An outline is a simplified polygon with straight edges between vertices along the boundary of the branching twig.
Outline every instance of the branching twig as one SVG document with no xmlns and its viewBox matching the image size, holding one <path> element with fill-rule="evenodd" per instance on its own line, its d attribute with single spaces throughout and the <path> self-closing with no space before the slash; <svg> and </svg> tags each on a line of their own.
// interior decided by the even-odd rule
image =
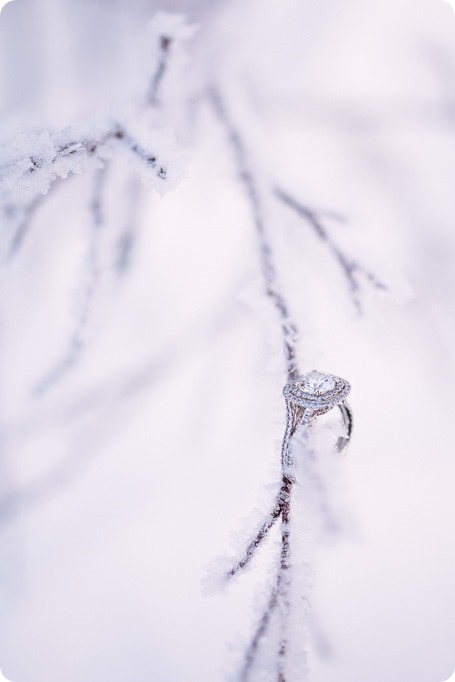
<svg viewBox="0 0 455 682">
<path fill-rule="evenodd" d="M 58 177 L 65 178 L 72 173 L 80 173 L 86 169 L 91 161 L 103 164 L 112 153 L 112 146 L 117 142 L 121 142 L 122 146 L 143 163 L 148 171 L 148 180 L 154 179 L 158 191 L 164 189 L 166 182 L 170 186 L 169 170 L 166 159 L 160 158 L 154 150 L 146 149 L 128 130 L 128 126 L 119 123 L 101 130 L 98 124 L 93 121 L 94 136 L 87 136 L 85 127 L 82 131 L 72 127 L 61 131 L 33 133 L 20 135 L 13 144 L 2 149 L 2 159 L 0 163 L 0 186 L 6 197 L 13 189 L 19 196 L 21 201 L 32 199 L 27 205 L 22 217 L 15 229 L 5 261 L 11 260 L 19 250 L 30 227 L 30 223 L 34 214 L 44 201 L 44 196 Z M 174 17 L 165 14 L 164 24 L 162 13 L 153 20 L 162 27 L 155 35 L 158 49 L 157 62 L 144 99 L 144 107 L 150 107 L 158 105 L 161 86 L 170 62 L 171 46 L 175 43 L 183 42 L 191 35 L 194 29 L 186 25 L 182 17 Z"/>
<path fill-rule="evenodd" d="M 90 204 L 91 226 L 87 259 L 86 278 L 82 299 L 80 303 L 76 324 L 72 334 L 68 350 L 63 359 L 36 385 L 34 393 L 41 396 L 58 383 L 78 361 L 85 346 L 87 329 L 91 317 L 94 300 L 99 285 L 100 273 L 100 242 L 101 232 L 105 226 L 104 202 L 103 197 L 109 166 L 105 166 L 97 170 L 94 179 L 94 185 L 92 197 Z"/>
<path fill-rule="evenodd" d="M 298 335 L 297 326 L 291 318 L 288 305 L 280 288 L 267 231 L 263 205 L 260 197 L 258 185 L 249 164 L 245 145 L 231 120 L 219 91 L 213 88 L 209 91 L 209 98 L 217 118 L 222 125 L 234 157 L 238 176 L 249 202 L 258 240 L 260 261 L 264 282 L 265 293 L 275 306 L 279 317 L 288 380 L 298 376 L 296 345 Z M 275 587 L 272 591 L 268 604 L 245 655 L 241 676 L 242 682 L 247 682 L 261 640 L 265 635 L 278 599 L 282 605 L 280 637 L 277 654 L 278 682 L 285 682 L 285 665 L 288 648 L 287 624 L 290 607 L 289 597 L 290 579 L 290 518 L 291 496 L 294 479 L 288 466 L 291 432 L 288 428 L 283 446 L 288 454 L 282 457 L 282 484 L 275 506 L 255 537 L 248 545 L 244 557 L 232 568 L 227 577 L 231 577 L 247 565 L 275 522 L 281 517 L 281 543 L 280 558 Z"/>
<path fill-rule="evenodd" d="M 142 163 L 149 179 L 164 186 L 173 182 L 175 178 L 169 177 L 168 162 L 156 151 L 149 149 L 133 135 L 125 124 L 116 123 L 90 137 L 76 129 L 69 128 L 65 131 L 20 136 L 13 147 L 5 151 L 7 162 L 0 165 L 0 187 L 5 186 L 6 191 L 14 187 L 24 198 L 31 197 L 15 230 L 5 260 L 10 261 L 18 252 L 30 227 L 32 218 L 44 201 L 46 192 L 51 188 L 58 177 L 65 178 L 71 173 L 80 173 L 92 164 L 97 166 L 95 174 L 97 184 L 90 207 L 92 229 L 86 281 L 84 287 L 84 298 L 68 351 L 60 362 L 35 387 L 35 395 L 41 395 L 58 383 L 77 362 L 85 343 L 84 337 L 90 316 L 99 277 L 99 233 L 105 222 L 102 203 L 102 188 L 111 157 L 119 145 Z M 169 35 L 160 35 L 159 40 L 159 59 L 149 87 L 149 95 L 145 105 L 156 104 L 159 92 L 168 64 L 170 47 L 174 39 L 171 31 Z M 133 238 L 132 228 L 128 227 L 118 241 L 113 268 L 119 276 L 124 272 L 128 264 Z"/>
<path fill-rule="evenodd" d="M 119 123 L 107 129 L 94 140 L 84 136 L 76 137 L 77 133 L 70 128 L 65 131 L 27 136 L 21 141 L 20 150 L 11 159 L 9 163 L 0 168 L 0 181 L 7 189 L 13 185 L 25 196 L 32 196 L 37 193 L 46 193 L 57 177 L 66 178 L 70 172 L 80 173 L 87 168 L 90 160 L 104 164 L 106 157 L 111 155 L 116 142 L 120 142 L 124 148 L 139 159 L 147 169 L 151 169 L 155 178 L 161 182 L 166 182 L 168 175 L 166 164 L 153 150 L 148 150 L 130 133 L 125 125 Z M 30 181 L 38 175 L 40 179 L 36 185 Z"/>
<path fill-rule="evenodd" d="M 266 606 L 245 652 L 240 674 L 240 682 L 248 682 L 262 641 L 268 631 L 272 617 L 279 605 L 279 633 L 276 651 L 276 682 L 286 682 L 290 645 L 289 625 L 291 612 L 290 594 L 292 573 L 291 535 L 292 527 L 291 505 L 295 482 L 292 441 L 297 429 L 308 425 L 311 417 L 299 408 L 288 404 L 287 422 L 282 444 L 281 460 L 282 478 L 280 490 L 268 514 L 256 534 L 248 543 L 243 555 L 224 576 L 227 583 L 248 565 L 276 522 L 281 519 L 280 538 L 280 550 L 275 583 L 271 590 Z M 278 314 L 284 351 L 285 365 L 289 381 L 299 375 L 297 361 L 296 344 L 298 336 L 297 327 L 290 314 L 289 307 L 279 284 L 266 222 L 264 204 L 259 188 L 259 184 L 252 170 L 244 141 L 232 121 L 219 90 L 212 87 L 209 92 L 209 100 L 217 119 L 221 125 L 234 158 L 238 177 L 248 201 L 258 241 L 260 261 L 266 295 L 272 302 Z M 274 192 L 278 199 L 298 212 L 310 225 L 338 262 L 348 281 L 350 293 L 357 308 L 360 309 L 357 277 L 360 273 L 378 288 L 386 288 L 372 274 L 353 260 L 347 258 L 343 252 L 331 239 L 317 213 L 301 205 L 280 188 L 275 188 Z"/>
<path fill-rule="evenodd" d="M 346 279 L 348 287 L 349 293 L 355 306 L 359 312 L 362 312 L 362 304 L 359 295 L 359 277 L 363 277 L 368 281 L 377 289 L 382 290 L 386 290 L 386 285 L 381 281 L 370 271 L 355 260 L 347 256 L 336 244 L 327 231 L 319 214 L 298 201 L 287 192 L 279 187 L 275 187 L 274 190 L 275 195 L 279 200 L 297 213 L 313 230 L 318 237 L 326 246 L 336 260 Z"/>
<path fill-rule="evenodd" d="M 275 582 L 265 609 L 261 617 L 245 654 L 244 661 L 240 676 L 241 682 L 247 682 L 252 667 L 256 658 L 261 641 L 267 633 L 271 617 L 279 601 L 280 605 L 281 634 L 277 653 L 278 675 L 279 682 L 285 681 L 284 670 L 288 645 L 288 638 L 286 630 L 290 607 L 289 596 L 290 579 L 289 572 L 291 567 L 290 560 L 290 516 L 293 479 L 284 474 L 280 490 L 273 511 L 248 546 L 243 557 L 228 573 L 225 578 L 229 579 L 246 566 L 253 557 L 255 552 L 277 520 L 281 517 L 281 546 L 279 564 Z"/>
<path fill-rule="evenodd" d="M 97 169 L 95 175 L 95 184 L 90 207 L 92 229 L 88 257 L 87 280 L 85 284 L 84 296 L 79 313 L 77 324 L 72 336 L 69 349 L 62 360 L 58 363 L 50 373 L 41 380 L 35 388 L 35 395 L 42 395 L 58 383 L 77 362 L 85 344 L 85 335 L 90 316 L 99 277 L 99 234 L 103 227 L 105 222 L 103 207 L 103 193 L 109 164 L 105 163 L 102 167 Z M 147 166 L 154 169 L 158 178 L 165 181 L 167 176 L 166 167 L 158 161 L 157 155 L 149 153 L 123 126 L 116 126 L 113 130 L 109 131 L 100 142 L 69 143 L 68 149 L 74 149 L 82 147 L 90 154 L 96 155 L 109 140 L 117 140 L 126 147 L 132 154 L 136 156 Z"/>
<path fill-rule="evenodd" d="M 270 515 L 264 522 L 257 534 L 250 542 L 247 547 L 244 555 L 232 568 L 227 574 L 227 578 L 233 577 L 242 569 L 249 564 L 259 546 L 266 538 L 269 531 L 280 517 L 282 513 L 282 503 L 280 500 L 281 492 L 280 490 L 279 500 Z"/>
</svg>

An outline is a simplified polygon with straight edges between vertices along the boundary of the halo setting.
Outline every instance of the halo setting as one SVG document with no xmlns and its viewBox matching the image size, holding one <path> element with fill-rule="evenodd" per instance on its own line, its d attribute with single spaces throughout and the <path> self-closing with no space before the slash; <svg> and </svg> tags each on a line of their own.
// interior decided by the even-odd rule
<svg viewBox="0 0 455 682">
<path fill-rule="evenodd" d="M 291 381 L 284 387 L 283 392 L 286 400 L 299 406 L 309 408 L 315 411 L 327 410 L 342 402 L 346 397 L 350 391 L 351 386 L 347 381 L 334 375 L 323 373 L 313 369 L 313 371 L 303 375 Z"/>
</svg>

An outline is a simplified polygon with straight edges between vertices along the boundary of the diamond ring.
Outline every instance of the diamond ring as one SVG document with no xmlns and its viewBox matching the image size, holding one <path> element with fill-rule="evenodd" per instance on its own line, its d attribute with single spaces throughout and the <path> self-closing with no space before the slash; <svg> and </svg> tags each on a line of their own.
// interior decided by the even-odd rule
<svg viewBox="0 0 455 682">
<path fill-rule="evenodd" d="M 287 417 L 286 430 L 283 442 L 282 453 L 282 464 L 288 469 L 292 464 L 292 457 L 290 443 L 292 437 L 300 425 L 307 424 L 316 416 L 323 414 L 336 406 L 340 409 L 343 423 L 346 429 L 346 436 L 340 436 L 337 441 L 336 448 L 340 453 L 345 453 L 352 433 L 352 412 L 345 399 L 350 391 L 350 385 L 346 380 L 330 374 L 322 373 L 315 370 L 296 378 L 287 383 L 283 390 L 287 409 Z"/>
</svg>

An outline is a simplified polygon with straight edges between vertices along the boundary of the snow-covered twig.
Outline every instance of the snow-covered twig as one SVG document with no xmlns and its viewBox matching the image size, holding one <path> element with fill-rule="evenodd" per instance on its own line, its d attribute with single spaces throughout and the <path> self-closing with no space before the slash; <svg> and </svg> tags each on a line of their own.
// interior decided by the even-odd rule
<svg viewBox="0 0 455 682">
<path fill-rule="evenodd" d="M 284 349 L 287 375 L 290 380 L 298 375 L 297 368 L 296 344 L 298 337 L 298 329 L 290 314 L 288 305 L 281 288 L 272 255 L 272 250 L 267 231 L 265 213 L 257 182 L 249 164 L 245 144 L 230 118 L 219 90 L 212 86 L 208 93 L 213 110 L 222 126 L 228 140 L 235 161 L 237 173 L 249 203 L 258 239 L 260 261 L 266 296 L 270 298 L 279 316 Z"/>
<path fill-rule="evenodd" d="M 136 177 L 130 179 L 129 187 L 125 191 L 125 199 L 127 207 L 126 213 L 127 217 L 126 223 L 120 233 L 114 246 L 113 265 L 116 274 L 118 278 L 123 277 L 127 272 L 130 266 L 133 252 L 137 236 L 137 230 L 139 218 L 140 192 L 139 194 L 140 187 Z"/>
<path fill-rule="evenodd" d="M 91 233 L 87 267 L 84 272 L 85 281 L 80 288 L 84 293 L 68 348 L 62 359 L 35 387 L 35 395 L 41 395 L 57 384 L 77 362 L 86 343 L 86 331 L 92 314 L 93 302 L 99 283 L 99 232 L 105 227 L 106 219 L 103 207 L 103 185 L 114 157 L 123 154 L 135 162 L 144 183 L 162 194 L 175 188 L 185 173 L 187 159 L 179 150 L 170 129 L 150 131 L 142 109 L 126 120 L 122 114 L 110 121 L 89 120 L 82 124 L 61 130 L 22 134 L 10 145 L 0 149 L 0 201 L 5 201 L 5 213 L 8 206 L 11 217 L 20 216 L 16 223 L 4 257 L 5 265 L 18 254 L 31 225 L 32 219 L 44 203 L 46 193 L 55 186 L 57 180 L 88 171 L 94 174 L 95 189 L 89 208 L 91 219 Z M 145 110 L 158 103 L 165 74 L 170 64 L 170 47 L 177 49 L 195 30 L 186 23 L 184 16 L 159 13 L 150 21 L 151 43 L 155 42 L 155 66 L 143 105 Z M 120 236 L 111 266 L 118 276 L 125 272 L 132 244 L 133 234 L 130 224 Z"/>
<path fill-rule="evenodd" d="M 26 237 L 30 229 L 33 218 L 37 211 L 40 207 L 44 200 L 44 195 L 36 195 L 25 205 L 19 222 L 15 225 L 13 234 L 5 256 L 5 262 L 8 262 L 12 260 L 21 248 Z"/>
<path fill-rule="evenodd" d="M 309 425 L 309 418 L 304 415 L 298 420 L 292 420 L 289 412 L 281 450 L 281 486 L 270 510 L 265 516 L 257 531 L 249 541 L 241 557 L 234 561 L 224 575 L 224 583 L 229 582 L 249 565 L 259 548 L 268 537 L 276 522 L 280 519 L 280 549 L 276 564 L 275 580 L 264 609 L 245 652 L 239 678 L 243 682 L 248 682 L 257 659 L 262 641 L 269 632 L 272 619 L 278 610 L 278 640 L 274 643 L 276 655 L 276 682 L 290 681 L 288 674 L 290 667 L 290 638 L 292 571 L 294 567 L 291 546 L 291 534 L 298 532 L 292 516 L 293 498 L 297 484 L 294 469 L 293 440 L 298 429 L 305 428 Z M 296 344 L 298 339 L 298 328 L 291 316 L 289 307 L 279 283 L 267 226 L 265 204 L 258 181 L 252 169 L 245 143 L 229 115 L 227 107 L 219 89 L 212 87 L 209 91 L 209 100 L 217 119 L 222 127 L 234 159 L 238 178 L 249 203 L 253 223 L 256 231 L 260 263 L 263 277 L 265 295 L 271 300 L 278 314 L 287 376 L 290 381 L 299 375 Z M 276 188 L 272 191 L 279 199 L 299 212 L 308 222 L 338 261 L 350 283 L 350 291 L 356 303 L 358 285 L 355 275 L 361 272 L 380 289 L 383 285 L 354 261 L 348 259 L 330 238 L 318 214 L 300 205 L 281 189 Z M 316 474 L 309 482 L 314 482 L 321 497 L 323 486 Z M 306 679 L 306 653 L 304 667 L 298 680 Z M 324 499 L 324 513 L 328 515 Z M 308 595 L 303 595 L 308 602 Z"/>
<path fill-rule="evenodd" d="M 45 194 L 58 177 L 65 178 L 71 173 L 80 174 L 90 168 L 95 168 L 105 164 L 106 160 L 112 157 L 120 146 L 143 165 L 143 177 L 147 179 L 149 184 L 162 193 L 174 188 L 181 177 L 183 169 L 172 168 L 165 157 L 171 150 L 175 158 L 175 149 L 169 149 L 170 138 L 162 137 L 156 141 L 164 148 L 164 154 L 147 147 L 132 135 L 125 124 L 118 123 L 107 127 L 89 123 L 82 129 L 71 127 L 64 130 L 19 136 L 10 148 L 3 148 L 4 163 L 0 168 L 0 189 L 4 193 L 11 192 L 15 196 L 26 200 L 39 193 Z"/>
<path fill-rule="evenodd" d="M 364 278 L 377 289 L 383 291 L 387 289 L 386 285 L 380 280 L 369 270 L 355 260 L 347 256 L 337 244 L 335 243 L 324 225 L 323 218 L 314 210 L 306 206 L 292 196 L 286 191 L 279 187 L 275 187 L 274 190 L 275 195 L 282 203 L 290 208 L 302 218 L 313 230 L 319 239 L 323 242 L 337 262 L 346 279 L 349 293 L 355 306 L 359 312 L 362 312 L 362 303 L 360 297 L 360 278 Z"/>
<path fill-rule="evenodd" d="M 168 67 L 170 50 L 172 45 L 172 38 L 167 35 L 161 35 L 159 42 L 159 60 L 154 74 L 151 80 L 148 93 L 147 99 L 148 105 L 155 106 L 158 102 L 158 94 L 161 83 Z"/>
<path fill-rule="evenodd" d="M 257 656 L 259 646 L 262 639 L 266 634 L 268 629 L 271 618 L 277 606 L 278 600 L 278 591 L 276 583 L 272 589 L 266 606 L 248 647 L 245 653 L 243 666 L 240 673 L 240 682 L 248 682 L 249 676 Z"/>
<path fill-rule="evenodd" d="M 160 11 L 156 13 L 149 25 L 149 29 L 152 34 L 155 46 L 156 58 L 156 67 L 149 84 L 146 100 L 147 106 L 153 107 L 158 105 L 160 101 L 160 90 L 162 89 L 163 81 L 169 69 L 171 62 L 171 53 L 182 49 L 183 45 L 191 38 L 196 30 L 196 26 L 188 24 L 184 16 Z"/>
<path fill-rule="evenodd" d="M 272 589 L 267 605 L 245 653 L 244 662 L 240 676 L 241 682 L 247 682 L 251 670 L 257 655 L 260 642 L 267 633 L 271 618 L 278 601 L 280 602 L 280 631 L 277 653 L 278 682 L 286 682 L 285 669 L 288 650 L 288 634 L 287 630 L 290 607 L 289 597 L 291 558 L 290 546 L 291 520 L 291 497 L 294 481 L 289 467 L 285 466 L 282 457 L 282 481 L 280 490 L 274 506 L 257 533 L 249 543 L 243 556 L 229 571 L 226 577 L 230 578 L 246 567 L 277 520 L 281 518 L 281 547 L 275 585 Z M 218 120 L 222 125 L 234 157 L 237 173 L 249 202 L 258 240 L 261 269 L 263 275 L 265 292 L 275 306 L 279 317 L 288 379 L 295 378 L 298 374 L 296 350 L 297 326 L 291 318 L 288 306 L 280 287 L 270 242 L 268 237 L 265 216 L 258 185 L 250 168 L 244 142 L 229 116 L 220 92 L 213 87 L 208 94 Z"/>
<path fill-rule="evenodd" d="M 99 280 L 101 275 L 100 258 L 100 245 L 101 233 L 105 226 L 106 220 L 104 206 L 104 191 L 108 176 L 109 166 L 104 166 L 96 170 L 94 177 L 94 186 L 90 204 L 91 226 L 85 274 L 85 281 L 82 289 L 75 328 L 72 333 L 68 350 L 62 359 L 57 364 L 35 387 L 35 394 L 42 395 L 60 381 L 64 376 L 78 361 L 86 342 L 87 328 L 90 320 L 95 297 L 99 287 Z"/>
</svg>

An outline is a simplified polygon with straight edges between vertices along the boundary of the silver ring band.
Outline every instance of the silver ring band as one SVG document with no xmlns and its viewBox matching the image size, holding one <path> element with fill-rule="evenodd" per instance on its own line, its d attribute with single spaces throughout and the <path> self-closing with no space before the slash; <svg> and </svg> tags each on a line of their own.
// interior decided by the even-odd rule
<svg viewBox="0 0 455 682">
<path fill-rule="evenodd" d="M 310 422 L 315 417 L 325 413 L 337 406 L 340 410 L 343 424 L 346 429 L 346 435 L 339 436 L 336 443 L 336 448 L 341 454 L 345 454 L 351 437 L 353 425 L 352 410 L 345 399 L 350 390 L 350 384 L 345 380 L 333 375 L 324 374 L 314 371 L 292 380 L 282 389 L 286 400 L 287 414 L 286 429 L 282 446 L 282 464 L 285 470 L 289 470 L 293 464 L 291 448 L 291 440 L 298 428 Z"/>
<path fill-rule="evenodd" d="M 337 439 L 336 448 L 341 454 L 346 454 L 347 448 L 349 444 L 352 432 L 353 426 L 353 419 L 352 410 L 346 400 L 341 403 L 338 406 L 341 412 L 343 424 L 346 429 L 346 436 L 341 436 Z"/>
</svg>

